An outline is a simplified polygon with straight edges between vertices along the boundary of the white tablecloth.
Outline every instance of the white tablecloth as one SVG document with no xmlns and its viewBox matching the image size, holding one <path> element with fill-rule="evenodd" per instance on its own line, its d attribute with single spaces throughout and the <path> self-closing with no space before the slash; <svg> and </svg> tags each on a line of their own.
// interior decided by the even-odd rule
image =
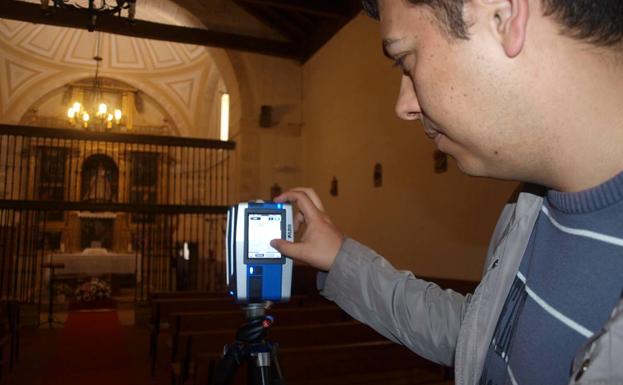
<svg viewBox="0 0 623 385">
<path fill-rule="evenodd" d="M 93 252 L 88 250 L 82 253 L 66 254 L 55 254 L 46 256 L 46 262 L 64 263 L 65 267 L 61 269 L 55 269 L 55 275 L 76 274 L 84 274 L 94 276 L 109 274 L 135 274 L 137 266 L 135 254 L 125 254 L 109 253 L 104 250 Z M 46 282 L 49 275 L 49 268 L 45 274 Z M 140 278 L 140 263 L 138 263 L 139 270 L 136 275 Z"/>
</svg>

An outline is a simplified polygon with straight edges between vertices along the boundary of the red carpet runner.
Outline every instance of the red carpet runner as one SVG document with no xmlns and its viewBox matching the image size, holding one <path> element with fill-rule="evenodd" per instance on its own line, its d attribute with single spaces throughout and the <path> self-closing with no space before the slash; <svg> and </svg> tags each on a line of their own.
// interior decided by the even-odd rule
<svg viewBox="0 0 623 385">
<path fill-rule="evenodd" d="M 50 361 L 42 381 L 42 385 L 126 385 L 139 385 L 143 383 L 140 379 L 136 368 L 130 358 L 116 311 L 85 311 L 70 313 L 61 332 L 55 354 Z"/>
</svg>

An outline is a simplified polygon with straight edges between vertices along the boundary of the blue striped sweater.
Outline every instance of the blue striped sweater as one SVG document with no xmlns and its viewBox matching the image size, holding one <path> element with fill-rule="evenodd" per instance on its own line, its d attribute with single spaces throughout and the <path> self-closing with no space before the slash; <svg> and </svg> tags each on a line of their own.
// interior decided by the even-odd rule
<svg viewBox="0 0 623 385">
<path fill-rule="evenodd" d="M 513 284 L 506 301 L 491 342 L 480 381 L 481 385 L 512 385 L 565 384 L 569 382 L 572 362 L 576 352 L 606 321 L 623 294 L 623 172 L 610 180 L 594 188 L 576 193 L 548 192 Z"/>
</svg>

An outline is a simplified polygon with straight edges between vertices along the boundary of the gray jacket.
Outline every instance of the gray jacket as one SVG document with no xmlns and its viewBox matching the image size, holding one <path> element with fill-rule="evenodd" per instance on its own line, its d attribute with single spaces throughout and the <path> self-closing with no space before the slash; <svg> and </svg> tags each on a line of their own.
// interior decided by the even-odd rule
<svg viewBox="0 0 623 385">
<path fill-rule="evenodd" d="M 397 270 L 375 252 L 351 239 L 346 239 L 328 275 L 321 280 L 321 294 L 336 303 L 355 318 L 369 325 L 389 339 L 406 346 L 421 356 L 446 366 L 454 366 L 456 385 L 478 384 L 486 355 L 500 313 L 515 276 L 543 202 L 543 197 L 529 193 L 520 193 L 516 202 L 505 205 L 490 243 L 483 276 L 479 285 L 473 294 L 464 296 L 451 290 L 443 290 L 435 284 L 418 279 L 412 273 Z M 623 298 L 614 310 L 610 319 L 576 356 L 569 384 L 623 384 Z"/>
</svg>

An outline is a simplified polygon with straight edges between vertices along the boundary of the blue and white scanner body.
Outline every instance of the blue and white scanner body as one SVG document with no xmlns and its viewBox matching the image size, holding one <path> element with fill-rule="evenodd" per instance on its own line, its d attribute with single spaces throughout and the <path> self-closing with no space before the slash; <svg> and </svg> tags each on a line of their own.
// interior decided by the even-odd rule
<svg viewBox="0 0 623 385">
<path fill-rule="evenodd" d="M 291 204 L 284 203 L 252 202 L 245 202 L 231 207 L 228 212 L 228 220 L 226 233 L 227 275 L 227 284 L 237 303 L 242 304 L 268 302 L 288 302 L 291 295 L 293 263 L 291 259 L 283 255 L 270 246 L 270 240 L 280 238 L 293 242 L 293 214 Z"/>
</svg>

